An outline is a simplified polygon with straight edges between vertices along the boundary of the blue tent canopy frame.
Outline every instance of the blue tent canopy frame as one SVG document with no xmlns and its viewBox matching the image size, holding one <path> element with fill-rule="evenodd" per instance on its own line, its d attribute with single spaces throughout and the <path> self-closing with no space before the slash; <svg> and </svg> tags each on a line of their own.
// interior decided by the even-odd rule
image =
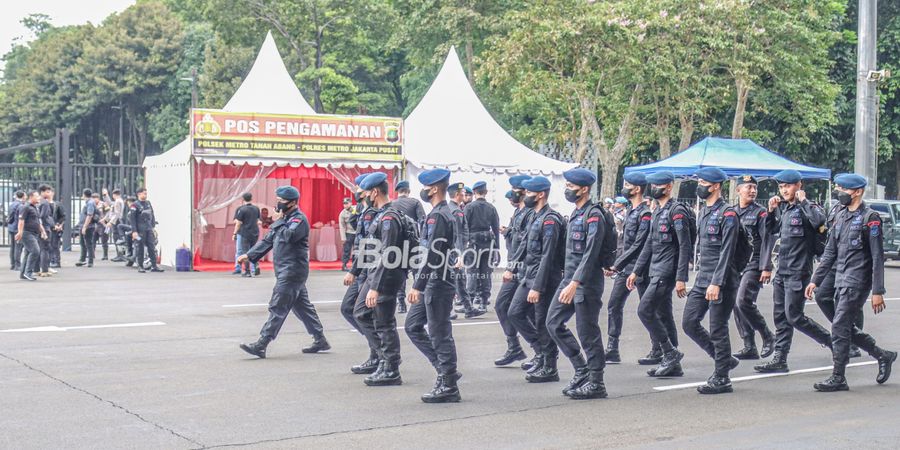
<svg viewBox="0 0 900 450">
<path fill-rule="evenodd" d="M 625 174 L 636 172 L 648 174 L 665 170 L 670 171 L 677 177 L 691 177 L 700 169 L 706 167 L 719 167 L 730 177 L 749 175 L 759 178 L 771 178 L 780 171 L 791 169 L 796 170 L 806 179 L 823 179 L 830 180 L 832 170 L 803 165 L 783 157 L 757 144 L 749 139 L 733 139 L 713 137 L 707 137 L 688 148 L 665 159 L 644 165 L 625 167 Z"/>
</svg>

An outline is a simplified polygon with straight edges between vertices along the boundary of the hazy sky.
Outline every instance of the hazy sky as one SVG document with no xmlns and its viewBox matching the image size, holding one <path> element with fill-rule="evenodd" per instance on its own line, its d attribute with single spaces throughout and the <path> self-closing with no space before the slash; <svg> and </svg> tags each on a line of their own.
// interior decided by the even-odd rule
<svg viewBox="0 0 900 450">
<path fill-rule="evenodd" d="M 135 3 L 135 0 L 0 0 L 0 55 L 4 54 L 10 50 L 16 38 L 23 38 L 27 41 L 34 38 L 25 27 L 18 23 L 22 18 L 33 13 L 41 13 L 49 15 L 54 26 L 72 25 L 90 22 L 94 24 L 98 24 L 111 13 L 121 11 Z M 4 64 L 0 60 L 0 67 Z"/>
</svg>

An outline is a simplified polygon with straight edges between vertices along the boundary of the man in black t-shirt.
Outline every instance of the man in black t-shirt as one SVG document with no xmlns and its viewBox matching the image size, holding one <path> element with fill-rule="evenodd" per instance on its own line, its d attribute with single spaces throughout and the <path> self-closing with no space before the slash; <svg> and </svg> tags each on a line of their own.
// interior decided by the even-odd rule
<svg viewBox="0 0 900 450">
<path fill-rule="evenodd" d="M 242 197 L 245 203 L 237 209 L 234 219 L 235 228 L 234 235 L 238 255 L 246 254 L 256 243 L 259 237 L 260 209 L 251 203 L 252 199 L 252 193 L 244 193 Z M 247 261 L 243 265 L 243 277 L 251 277 L 251 269 L 259 276 L 259 267 Z M 241 269 L 241 265 L 237 265 L 235 269 L 235 274 L 240 273 Z"/>
<path fill-rule="evenodd" d="M 37 206 L 40 201 L 40 197 L 37 191 L 31 191 L 28 196 L 28 202 L 21 206 L 19 212 L 19 218 L 18 231 L 14 238 L 24 249 L 22 265 L 20 271 L 20 279 L 31 281 L 35 281 L 34 272 L 38 268 L 40 252 L 40 248 L 39 239 L 46 239 L 47 236 L 42 226 Z"/>
</svg>

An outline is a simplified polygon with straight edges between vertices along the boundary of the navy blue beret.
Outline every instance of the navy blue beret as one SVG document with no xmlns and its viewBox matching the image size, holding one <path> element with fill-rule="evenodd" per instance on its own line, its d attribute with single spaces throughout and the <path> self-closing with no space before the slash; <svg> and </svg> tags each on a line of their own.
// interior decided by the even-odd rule
<svg viewBox="0 0 900 450">
<path fill-rule="evenodd" d="M 843 188 L 848 189 L 859 189 L 863 188 L 867 186 L 867 180 L 863 176 L 856 174 L 847 173 L 843 173 L 835 176 L 834 183 Z"/>
<path fill-rule="evenodd" d="M 596 175 L 591 171 L 587 169 L 578 167 L 563 172 L 563 175 L 566 180 L 571 183 L 580 186 L 592 186 L 596 181 Z"/>
<path fill-rule="evenodd" d="M 487 183 L 484 181 L 477 181 L 477 182 L 473 184 L 473 189 L 480 189 L 485 188 L 487 187 Z"/>
<path fill-rule="evenodd" d="M 617 196 L 615 199 L 615 202 L 621 204 L 627 204 L 628 202 L 629 201 L 625 198 L 621 196 Z"/>
<path fill-rule="evenodd" d="M 722 170 L 716 167 L 704 167 L 695 172 L 695 176 L 698 178 L 711 183 L 721 183 L 725 181 L 728 177 L 726 173 Z"/>
<path fill-rule="evenodd" d="M 359 186 L 362 190 L 369 190 L 385 182 L 387 178 L 386 174 L 382 172 L 374 172 L 367 175 L 362 181 Z"/>
<path fill-rule="evenodd" d="M 357 186 L 359 186 L 361 182 L 365 179 L 368 174 L 361 174 L 355 178 L 354 183 Z"/>
<path fill-rule="evenodd" d="M 632 185 L 637 186 L 647 185 L 647 179 L 645 173 L 635 172 L 631 172 L 624 175 L 624 181 Z"/>
<path fill-rule="evenodd" d="M 742 176 L 738 178 L 737 185 L 748 184 L 758 184 L 756 178 L 750 175 L 742 175 Z"/>
<path fill-rule="evenodd" d="M 674 180 L 674 176 L 672 172 L 668 171 L 660 171 L 646 176 L 646 182 L 650 184 L 661 185 L 672 183 Z"/>
<path fill-rule="evenodd" d="M 465 189 L 466 194 L 473 194 L 473 189 L 467 186 L 463 189 Z"/>
<path fill-rule="evenodd" d="M 514 194 L 512 190 L 510 190 L 506 192 L 505 197 L 507 199 L 512 199 L 512 198 Z"/>
<path fill-rule="evenodd" d="M 401 180 L 403 181 L 398 182 L 395 187 L 395 190 L 408 189 L 409 189 L 409 182 L 405 180 Z"/>
<path fill-rule="evenodd" d="M 532 177 L 528 175 L 516 175 L 509 178 L 509 182 L 512 188 L 517 189 L 524 189 L 522 183 L 526 180 L 530 179 Z"/>
<path fill-rule="evenodd" d="M 540 192 L 549 191 L 551 186 L 550 180 L 545 177 L 541 176 L 537 176 L 527 180 L 522 183 L 524 189 L 531 192 Z"/>
<path fill-rule="evenodd" d="M 448 169 L 435 168 L 437 169 L 426 170 L 419 174 L 418 180 L 421 184 L 425 186 L 429 186 L 434 185 L 449 179 L 451 173 Z"/>
<path fill-rule="evenodd" d="M 775 175 L 774 179 L 780 183 L 794 184 L 802 181 L 802 175 L 798 171 L 794 170 L 783 170 Z"/>
<path fill-rule="evenodd" d="M 300 195 L 299 191 L 295 187 L 291 186 L 281 186 L 276 189 L 275 193 L 277 197 L 290 201 L 299 199 Z"/>
<path fill-rule="evenodd" d="M 461 190 L 465 189 L 464 183 L 460 182 L 453 182 L 455 183 L 451 183 L 448 187 L 448 191 L 451 195 L 455 195 L 455 193 Z"/>
</svg>

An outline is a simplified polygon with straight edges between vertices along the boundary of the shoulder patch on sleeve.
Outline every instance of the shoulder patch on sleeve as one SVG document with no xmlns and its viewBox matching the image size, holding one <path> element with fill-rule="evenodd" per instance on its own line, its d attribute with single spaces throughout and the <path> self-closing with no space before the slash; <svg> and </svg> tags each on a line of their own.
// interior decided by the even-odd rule
<svg viewBox="0 0 900 450">
<path fill-rule="evenodd" d="M 299 218 L 294 218 L 290 221 L 293 223 L 300 223 L 303 221 Z"/>
<path fill-rule="evenodd" d="M 764 218 L 768 216 L 768 212 L 764 210 L 760 212 L 758 217 L 763 218 Z"/>
<path fill-rule="evenodd" d="M 599 222 L 600 218 L 599 216 L 591 216 L 593 217 L 589 217 L 587 221 L 588 223 L 592 223 Z"/>
<path fill-rule="evenodd" d="M 736 212 L 732 211 L 726 211 L 724 214 L 725 217 L 732 217 L 736 216 Z"/>
<path fill-rule="evenodd" d="M 642 221 L 650 221 L 652 220 L 652 216 L 648 214 L 647 215 L 643 215 L 641 218 Z"/>
<path fill-rule="evenodd" d="M 543 225 L 552 225 L 556 223 L 554 220 L 550 219 L 543 221 Z"/>
<path fill-rule="evenodd" d="M 434 218 L 429 218 L 427 221 L 428 224 L 434 224 L 436 223 L 436 219 Z"/>
<path fill-rule="evenodd" d="M 684 218 L 684 215 L 680 213 L 673 216 L 673 220 L 679 220 Z"/>
</svg>

